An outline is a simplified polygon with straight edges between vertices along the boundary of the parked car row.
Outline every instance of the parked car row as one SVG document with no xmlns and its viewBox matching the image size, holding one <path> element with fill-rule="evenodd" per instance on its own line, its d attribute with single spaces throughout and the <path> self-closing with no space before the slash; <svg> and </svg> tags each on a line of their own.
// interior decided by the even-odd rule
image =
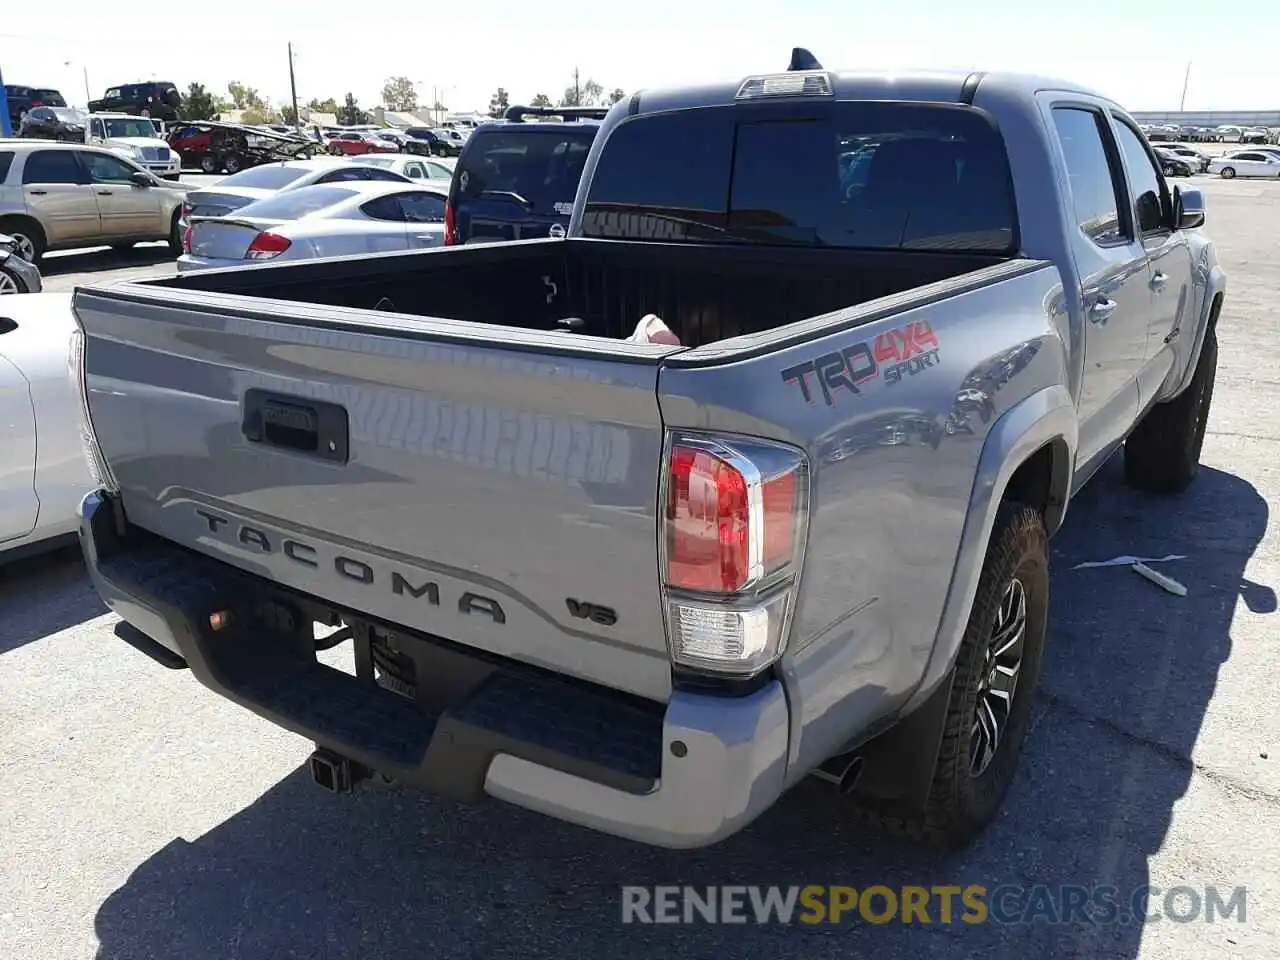
<svg viewBox="0 0 1280 960">
<path fill-rule="evenodd" d="M 1167 142 L 1172 141 L 1195 142 L 1256 143 L 1262 144 L 1280 142 L 1280 127 L 1274 128 L 1226 124 L 1215 127 L 1205 127 L 1171 124 L 1145 124 L 1140 127 L 1150 142 Z"/>
</svg>

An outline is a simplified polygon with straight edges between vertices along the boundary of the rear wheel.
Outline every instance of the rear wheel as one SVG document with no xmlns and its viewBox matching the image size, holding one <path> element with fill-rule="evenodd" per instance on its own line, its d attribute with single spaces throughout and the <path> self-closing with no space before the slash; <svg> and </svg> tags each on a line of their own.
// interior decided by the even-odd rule
<svg viewBox="0 0 1280 960">
<path fill-rule="evenodd" d="M 1042 517 L 1035 508 L 1008 501 L 999 507 L 971 612 L 953 672 L 941 743 L 924 809 L 916 816 L 904 817 L 897 806 L 863 807 L 861 813 L 894 831 L 952 848 L 971 842 L 997 812 L 1016 771 L 1029 721 L 1042 660 L 1046 633 L 1049 592 L 1047 537 Z"/>
<path fill-rule="evenodd" d="M 1159 493 L 1177 493 L 1186 489 L 1196 477 L 1216 376 L 1217 346 L 1215 329 L 1211 327 L 1206 333 L 1191 384 L 1178 396 L 1150 409 L 1124 444 L 1125 481 L 1136 489 Z"/>
<path fill-rule="evenodd" d="M 201 155 L 198 162 L 199 169 L 206 174 L 215 174 L 218 170 L 216 160 L 213 155 L 205 153 Z"/>
<path fill-rule="evenodd" d="M 1230 179 L 1236 177 L 1236 170 L 1232 167 L 1224 167 L 1220 172 L 1220 176 L 1225 179 Z"/>
<path fill-rule="evenodd" d="M 238 153 L 233 152 L 226 155 L 223 160 L 223 167 L 229 175 L 237 173 L 244 168 L 244 158 Z"/>
<path fill-rule="evenodd" d="M 43 232 L 37 223 L 29 219 L 13 217 L 7 218 L 0 217 L 0 233 L 13 237 L 17 242 L 17 253 L 28 261 L 38 265 L 43 255 L 46 243 Z"/>
</svg>

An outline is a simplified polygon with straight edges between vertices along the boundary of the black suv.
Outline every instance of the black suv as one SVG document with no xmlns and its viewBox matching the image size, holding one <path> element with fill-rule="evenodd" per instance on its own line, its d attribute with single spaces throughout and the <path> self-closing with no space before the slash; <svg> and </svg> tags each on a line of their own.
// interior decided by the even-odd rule
<svg viewBox="0 0 1280 960">
<path fill-rule="evenodd" d="M 102 99 L 89 102 L 88 106 L 90 113 L 115 112 L 169 121 L 177 120 L 181 102 L 181 95 L 173 82 L 149 81 L 122 85 L 107 89 Z"/>
<path fill-rule="evenodd" d="M 446 212 L 446 245 L 541 238 L 563 234 L 568 225 L 578 185 L 588 153 L 608 108 L 546 108 L 510 107 L 503 122 L 480 125 L 466 142 L 456 165 Z M 525 123 L 527 117 L 559 118 L 558 122 Z"/>
<path fill-rule="evenodd" d="M 3 89 L 7 98 L 10 121 L 14 130 L 16 131 L 27 111 L 33 107 L 45 106 L 63 108 L 67 107 L 67 102 L 58 90 L 51 88 L 37 88 L 19 85 L 5 85 Z"/>
<path fill-rule="evenodd" d="M 460 153 L 460 148 L 458 144 L 441 136 L 430 128 L 413 127 L 402 131 L 408 139 L 405 146 L 405 152 L 433 156 L 453 157 Z"/>
</svg>

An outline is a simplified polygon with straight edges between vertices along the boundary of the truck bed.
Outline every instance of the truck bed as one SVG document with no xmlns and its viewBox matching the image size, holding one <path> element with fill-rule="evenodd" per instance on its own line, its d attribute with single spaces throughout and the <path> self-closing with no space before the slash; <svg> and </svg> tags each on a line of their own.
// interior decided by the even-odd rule
<svg viewBox="0 0 1280 960">
<path fill-rule="evenodd" d="M 563 317 L 583 320 L 577 332 L 611 338 L 626 338 L 644 314 L 657 313 L 689 348 L 756 333 L 989 267 L 1008 259 L 994 255 L 921 251 L 886 251 L 740 246 L 705 246 L 575 239 L 464 247 L 345 260 L 328 260 L 191 273 L 144 283 L 150 285 L 342 307 L 377 308 L 403 314 L 533 329 L 558 329 Z"/>
</svg>

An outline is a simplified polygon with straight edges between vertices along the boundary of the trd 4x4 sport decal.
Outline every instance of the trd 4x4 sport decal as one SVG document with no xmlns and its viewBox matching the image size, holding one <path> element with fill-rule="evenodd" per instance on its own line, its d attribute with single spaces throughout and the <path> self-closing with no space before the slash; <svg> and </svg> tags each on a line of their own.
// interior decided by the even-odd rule
<svg viewBox="0 0 1280 960">
<path fill-rule="evenodd" d="M 834 351 L 789 367 L 780 372 L 785 383 L 797 385 L 806 403 L 816 404 L 813 386 L 815 382 L 826 406 L 834 406 L 836 391 L 843 389 L 854 395 L 861 394 L 860 385 L 879 376 L 890 386 L 940 362 L 939 343 L 928 321 L 921 319 L 879 335 L 872 341 L 861 341 L 839 351 Z"/>
</svg>

